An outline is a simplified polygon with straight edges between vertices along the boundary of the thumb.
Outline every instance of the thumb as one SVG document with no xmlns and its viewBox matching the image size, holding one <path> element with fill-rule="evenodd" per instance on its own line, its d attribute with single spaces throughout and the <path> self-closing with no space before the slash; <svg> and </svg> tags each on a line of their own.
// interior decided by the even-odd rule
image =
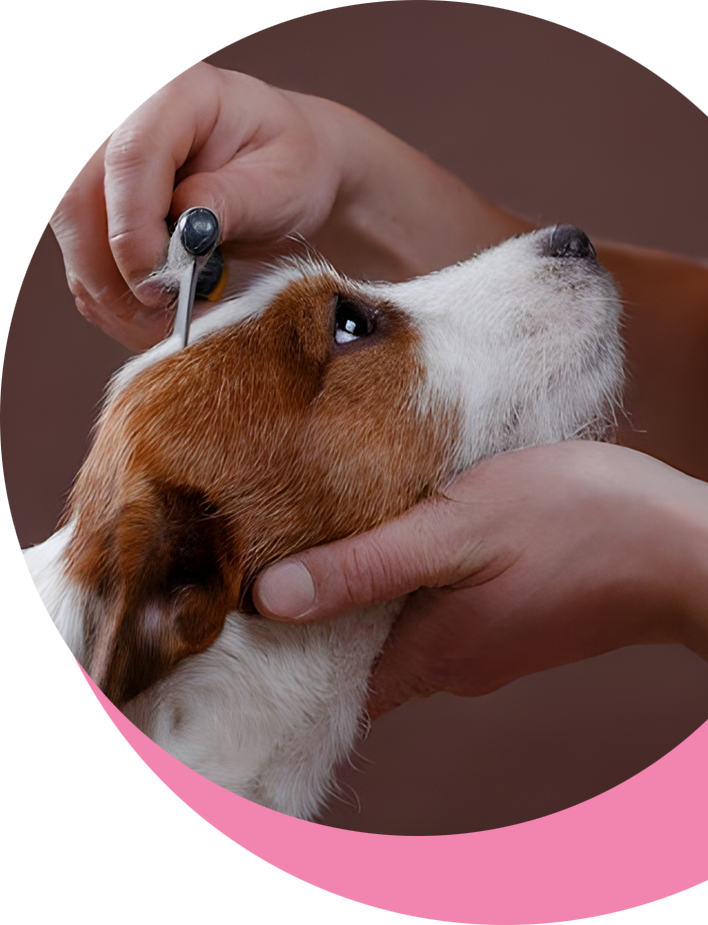
<svg viewBox="0 0 708 925">
<path fill-rule="evenodd" d="M 313 622 L 388 601 L 425 587 L 438 587 L 454 581 L 461 568 L 460 545 L 454 538 L 455 531 L 449 528 L 451 502 L 441 500 L 422 503 L 403 516 L 372 531 L 309 550 L 268 567 L 258 576 L 252 591 L 254 604 L 261 614 L 276 619 Z"/>
</svg>

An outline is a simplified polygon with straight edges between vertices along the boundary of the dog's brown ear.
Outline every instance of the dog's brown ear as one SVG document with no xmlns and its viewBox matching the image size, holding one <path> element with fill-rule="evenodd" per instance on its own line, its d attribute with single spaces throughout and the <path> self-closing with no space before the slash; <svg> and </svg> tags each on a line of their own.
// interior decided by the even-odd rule
<svg viewBox="0 0 708 925">
<path fill-rule="evenodd" d="M 118 706 L 131 699 L 160 678 L 179 660 L 207 649 L 215 642 L 235 601 L 234 583 L 236 579 L 229 533 L 225 519 L 201 491 L 183 486 L 145 482 L 110 519 L 105 529 L 86 532 L 79 523 L 71 555 L 71 570 L 82 585 L 90 587 L 95 604 L 85 618 L 86 670 L 102 691 Z"/>
</svg>

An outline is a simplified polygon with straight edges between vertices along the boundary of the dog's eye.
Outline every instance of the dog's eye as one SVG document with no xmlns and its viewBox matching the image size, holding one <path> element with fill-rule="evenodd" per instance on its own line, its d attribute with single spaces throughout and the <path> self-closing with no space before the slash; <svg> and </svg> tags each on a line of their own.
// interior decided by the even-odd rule
<svg viewBox="0 0 708 925">
<path fill-rule="evenodd" d="M 335 316 L 335 327 L 334 336 L 336 344 L 345 344 L 358 339 L 369 336 L 374 333 L 376 327 L 374 317 L 356 304 L 341 297 L 338 301 Z"/>
</svg>

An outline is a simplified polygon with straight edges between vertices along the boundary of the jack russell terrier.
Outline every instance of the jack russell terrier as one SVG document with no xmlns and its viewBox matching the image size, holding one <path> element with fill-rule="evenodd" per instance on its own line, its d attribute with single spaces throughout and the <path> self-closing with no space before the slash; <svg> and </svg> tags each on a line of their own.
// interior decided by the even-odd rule
<svg viewBox="0 0 708 925">
<path fill-rule="evenodd" d="M 301 550 L 373 528 L 444 490 L 451 480 L 481 459 L 509 449 L 603 435 L 620 393 L 622 363 L 617 292 L 587 237 L 574 226 L 562 225 L 518 236 L 453 267 L 399 284 L 353 282 L 316 256 L 288 258 L 242 294 L 196 321 L 185 350 L 175 335 L 127 363 L 110 385 L 90 453 L 76 480 L 61 527 L 50 539 L 26 552 L 26 560 L 47 609 L 73 653 L 104 693 L 151 739 L 194 770 L 229 790 L 283 813 L 311 819 L 332 791 L 335 766 L 350 752 L 362 727 L 369 673 L 403 602 L 399 600 L 318 625 L 289 625 L 259 617 L 249 602 L 249 588 L 262 567 Z"/>
</svg>

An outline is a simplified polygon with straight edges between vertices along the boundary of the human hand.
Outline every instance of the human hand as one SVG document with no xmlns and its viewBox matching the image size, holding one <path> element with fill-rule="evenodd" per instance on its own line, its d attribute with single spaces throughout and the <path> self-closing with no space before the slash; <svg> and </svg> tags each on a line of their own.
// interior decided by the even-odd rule
<svg viewBox="0 0 708 925">
<path fill-rule="evenodd" d="M 174 222 L 187 207 L 210 207 L 219 217 L 223 241 L 237 242 L 239 256 L 263 255 L 286 236 L 295 233 L 308 237 L 349 275 L 396 279 L 430 271 L 471 255 L 474 251 L 532 226 L 487 203 L 456 178 L 366 118 L 331 101 L 277 89 L 249 76 L 201 64 L 189 69 L 158 92 L 125 121 L 88 162 L 59 205 L 51 223 L 63 253 L 69 284 L 81 313 L 113 337 L 135 350 L 150 346 L 169 333 L 171 296 L 150 275 L 164 265 L 168 244 L 167 218 Z"/>
<path fill-rule="evenodd" d="M 411 593 L 371 677 L 369 711 L 373 719 L 410 699 L 441 691 L 470 696 L 490 692 L 524 675 L 635 643 L 681 642 L 708 657 L 708 486 L 635 451 L 605 444 L 574 442 L 511 452 L 482 463 L 452 484 L 443 499 L 426 502 L 378 530 L 308 551 L 265 570 L 254 584 L 253 599 L 260 613 L 276 618 L 312 622 Z"/>
<path fill-rule="evenodd" d="M 330 147 L 330 132 L 315 128 L 324 101 L 281 91 L 244 75 L 199 64 L 164 87 L 128 118 L 89 161 L 63 199 L 51 222 L 62 250 L 70 286 L 81 312 L 112 336 L 134 349 L 146 348 L 164 336 L 169 322 L 165 309 L 173 297 L 150 280 L 150 274 L 164 264 L 169 240 L 166 217 L 174 221 L 185 208 L 196 205 L 212 208 L 219 217 L 223 238 L 253 243 L 271 242 L 293 231 L 308 234 L 321 225 L 329 213 L 339 185 L 338 159 Z"/>
</svg>

